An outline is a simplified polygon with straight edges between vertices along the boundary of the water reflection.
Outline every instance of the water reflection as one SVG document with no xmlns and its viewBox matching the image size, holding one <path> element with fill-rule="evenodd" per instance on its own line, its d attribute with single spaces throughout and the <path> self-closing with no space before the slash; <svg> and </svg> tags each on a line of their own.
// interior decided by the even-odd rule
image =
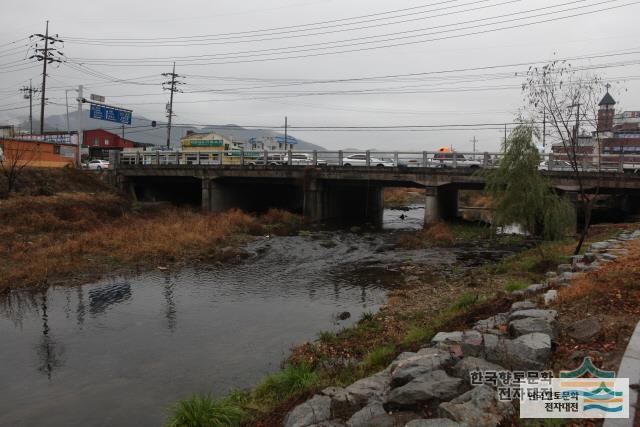
<svg viewBox="0 0 640 427">
<path fill-rule="evenodd" d="M 17 327 L 21 328 L 26 315 L 32 313 L 38 313 L 38 303 L 35 297 L 35 294 L 31 292 L 13 291 L 0 293 L 0 317 L 4 317 L 13 323 Z"/>
<path fill-rule="evenodd" d="M 100 287 L 100 288 L 89 290 L 89 310 L 92 316 L 104 313 L 107 310 L 112 306 L 121 303 L 130 299 L 132 294 L 131 291 L 131 285 L 126 281 L 124 282 L 117 282 Z"/>
<path fill-rule="evenodd" d="M 177 322 L 176 313 L 176 305 L 174 301 L 174 292 L 175 282 L 171 280 L 170 274 L 166 274 L 164 278 L 165 283 L 163 295 L 165 299 L 165 317 L 167 321 L 167 328 L 172 332 L 175 330 Z"/>
<path fill-rule="evenodd" d="M 52 374 L 54 370 L 63 366 L 63 357 L 64 351 L 62 345 L 57 343 L 50 329 L 49 323 L 48 302 L 47 290 L 41 293 L 41 311 L 42 329 L 41 338 L 37 346 L 37 353 L 39 360 L 38 370 L 46 374 L 49 381 L 51 381 Z"/>
</svg>

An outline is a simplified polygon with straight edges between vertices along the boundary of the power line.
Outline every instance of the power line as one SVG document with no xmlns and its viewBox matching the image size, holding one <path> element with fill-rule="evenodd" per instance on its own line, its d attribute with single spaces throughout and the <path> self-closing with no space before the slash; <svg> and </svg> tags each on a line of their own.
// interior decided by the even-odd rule
<svg viewBox="0 0 640 427">
<path fill-rule="evenodd" d="M 555 17 L 537 21 L 496 28 L 491 28 L 470 33 L 449 35 L 430 39 L 409 41 L 378 46 L 373 46 L 327 52 L 322 52 L 310 54 L 304 53 L 320 50 L 335 49 L 380 43 L 441 34 L 504 24 L 520 20 L 552 15 L 616 2 L 621 0 L 606 0 L 583 6 L 518 18 L 483 24 L 461 27 L 461 25 L 552 8 L 587 1 L 585 0 L 576 0 L 567 3 L 492 17 L 420 29 L 374 36 L 361 37 L 338 41 L 302 45 L 252 51 L 231 52 L 217 55 L 196 55 L 173 58 L 180 61 L 183 66 L 260 62 L 267 60 L 277 60 L 319 56 L 363 51 L 408 45 L 488 33 L 498 31 L 535 25 L 541 23 L 550 22 L 607 11 L 640 3 L 636 1 L 621 5 L 616 5 L 605 8 L 585 11 L 571 15 Z M 107 66 L 135 66 L 140 63 L 128 58 L 90 59 L 85 57 L 82 61 Z M 355 41 L 411 33 L 428 29 L 441 28 L 455 26 L 451 30 L 397 37 L 379 40 L 348 43 Z M 157 66 L 156 61 L 166 61 L 166 58 L 143 58 L 146 66 Z M 299 53 L 302 55 L 268 58 L 259 58 L 264 56 L 280 54 L 288 55 Z M 213 62 L 204 62 L 218 57 L 221 61 Z M 281 51 L 287 49 L 291 51 L 267 53 L 267 51 Z M 338 43 L 344 43 L 338 46 L 325 46 Z M 230 59 L 240 59 L 237 61 L 225 61 Z"/>
<path fill-rule="evenodd" d="M 448 0 L 429 4 L 394 10 L 352 17 L 317 22 L 313 23 L 292 25 L 293 26 L 276 27 L 254 30 L 213 34 L 206 35 L 186 36 L 161 37 L 151 38 L 133 38 L 129 37 L 125 38 L 98 38 L 68 37 L 69 40 L 80 41 L 85 40 L 102 41 L 109 40 L 120 41 L 135 40 L 133 41 L 173 40 L 217 37 L 221 36 L 236 35 L 251 34 L 259 32 L 264 32 L 307 27 L 312 26 L 316 26 L 351 20 L 368 18 L 372 17 L 418 9 L 426 7 L 444 4 L 453 3 L 460 0 Z"/>
<path fill-rule="evenodd" d="M 397 18 L 451 9 L 457 7 L 473 5 L 481 3 L 485 3 L 492 0 L 477 0 L 468 3 L 425 11 L 409 13 L 388 18 L 380 18 L 345 24 L 340 24 L 321 27 L 310 29 L 303 29 L 275 32 L 256 35 L 247 35 L 224 37 L 218 37 L 203 39 L 196 42 L 187 42 L 179 40 L 175 40 L 171 42 L 160 42 L 154 41 L 136 42 L 132 41 L 106 42 L 102 40 L 98 40 L 90 42 L 74 42 L 80 44 L 107 46 L 147 47 L 151 46 L 158 47 L 185 46 L 202 46 L 226 44 L 249 43 L 315 36 L 316 35 L 326 35 L 328 31 L 316 32 L 309 32 L 307 31 L 325 30 L 387 19 Z M 470 12 L 507 5 L 524 1 L 522 0 L 507 0 L 500 3 L 453 11 L 416 18 L 408 19 L 385 23 L 350 28 L 336 29 L 332 30 L 331 34 L 375 28 L 392 25 L 402 24 Z M 267 36 L 275 36 L 285 34 L 287 36 L 275 37 L 264 37 Z M 290 34 L 302 32 L 304 34 Z"/>
</svg>

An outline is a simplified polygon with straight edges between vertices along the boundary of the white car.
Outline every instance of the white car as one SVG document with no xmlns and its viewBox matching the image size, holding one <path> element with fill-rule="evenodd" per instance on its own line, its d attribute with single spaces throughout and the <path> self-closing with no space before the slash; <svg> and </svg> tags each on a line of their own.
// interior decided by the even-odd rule
<svg viewBox="0 0 640 427">
<path fill-rule="evenodd" d="M 353 154 L 342 159 L 342 165 L 346 167 L 355 166 L 367 166 L 366 154 Z M 396 167 L 393 161 L 370 157 L 369 161 L 369 165 L 373 167 Z"/>
<path fill-rule="evenodd" d="M 291 153 L 291 165 L 314 165 L 313 156 L 309 154 L 305 153 Z M 320 166 L 327 164 L 326 160 L 317 159 L 316 164 Z M 283 159 L 283 164 L 288 166 L 289 162 L 288 155 L 285 155 Z"/>
<path fill-rule="evenodd" d="M 451 167 L 472 168 L 479 168 L 482 166 L 482 162 L 470 158 L 466 158 L 461 154 L 449 152 L 445 152 L 443 153 L 438 153 L 434 154 L 432 161 L 435 163 L 440 163 L 443 167 L 447 168 Z M 455 162 L 454 159 L 454 153 L 455 155 Z"/>
<path fill-rule="evenodd" d="M 103 160 L 92 160 L 88 162 L 87 167 L 90 170 L 98 170 L 108 169 L 110 165 L 109 161 Z"/>
</svg>

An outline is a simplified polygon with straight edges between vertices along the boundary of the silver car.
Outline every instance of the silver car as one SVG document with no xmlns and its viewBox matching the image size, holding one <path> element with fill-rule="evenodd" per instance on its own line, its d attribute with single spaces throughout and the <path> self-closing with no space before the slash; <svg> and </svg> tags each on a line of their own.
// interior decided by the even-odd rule
<svg viewBox="0 0 640 427">
<path fill-rule="evenodd" d="M 367 166 L 366 154 L 353 154 L 342 159 L 342 163 L 344 167 L 357 166 Z M 369 165 L 372 167 L 396 167 L 393 161 L 370 157 L 369 160 Z"/>
</svg>

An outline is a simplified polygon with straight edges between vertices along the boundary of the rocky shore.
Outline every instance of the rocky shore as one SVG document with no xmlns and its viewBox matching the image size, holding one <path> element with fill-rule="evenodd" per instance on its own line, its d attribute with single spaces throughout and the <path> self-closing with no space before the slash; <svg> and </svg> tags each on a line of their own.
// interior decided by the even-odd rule
<svg viewBox="0 0 640 427">
<path fill-rule="evenodd" d="M 284 427 L 380 427 L 389 426 L 424 427 L 452 427 L 457 426 L 492 427 L 516 417 L 518 409 L 512 402 L 500 399 L 494 382 L 471 383 L 472 372 L 527 371 L 543 371 L 548 368 L 554 350 L 553 341 L 558 335 L 558 311 L 545 308 L 557 298 L 559 289 L 572 286 L 572 280 L 577 274 L 593 271 L 627 253 L 626 241 L 640 239 L 640 230 L 632 232 L 624 231 L 616 238 L 591 244 L 585 254 L 571 257 L 571 263 L 558 266 L 557 270 L 548 272 L 545 281 L 511 293 L 518 299 L 509 310 L 478 321 L 470 330 L 439 332 L 417 352 L 403 352 L 382 371 L 342 388 L 328 387 L 289 412 L 284 421 Z M 586 325 L 577 325 L 571 333 L 578 336 L 592 332 Z"/>
</svg>

